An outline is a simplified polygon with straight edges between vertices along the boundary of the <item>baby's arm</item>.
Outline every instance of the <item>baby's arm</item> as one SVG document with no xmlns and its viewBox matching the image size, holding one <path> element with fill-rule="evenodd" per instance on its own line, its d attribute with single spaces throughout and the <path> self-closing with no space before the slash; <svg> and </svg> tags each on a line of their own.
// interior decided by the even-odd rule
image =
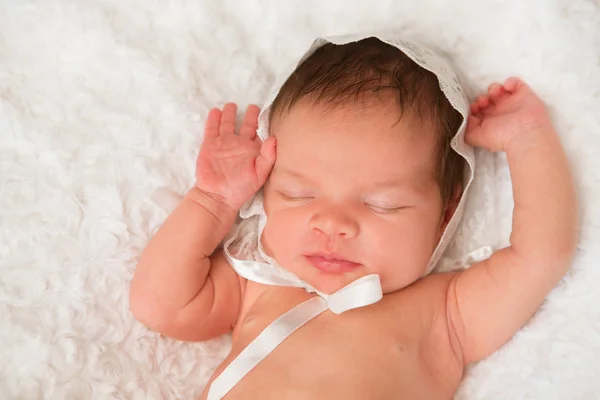
<svg viewBox="0 0 600 400">
<path fill-rule="evenodd" d="M 566 156 L 542 102 L 528 86 L 516 78 L 511 78 L 503 85 L 490 85 L 488 96 L 481 96 L 471 107 L 472 114 L 466 138 L 469 143 L 494 151 L 506 151 L 513 187 L 514 204 L 513 229 L 510 238 L 510 246 L 496 252 L 488 259 L 455 276 L 449 287 L 447 301 L 448 318 L 461 347 L 464 364 L 480 360 L 495 351 L 520 329 L 535 312 L 547 295 L 569 268 L 576 247 L 578 218 L 575 188 Z"/>
<path fill-rule="evenodd" d="M 135 317 L 149 327 L 165 335 L 182 340 L 205 340 L 230 331 L 237 320 L 245 287 L 245 280 L 237 275 L 224 257 L 222 250 L 214 251 L 232 226 L 241 206 L 262 187 L 273 166 L 276 154 L 274 137 L 262 142 L 256 136 L 257 121 L 260 109 L 256 106 L 249 106 L 239 134 L 235 134 L 235 126 L 237 106 L 229 102 L 222 110 L 212 109 L 207 118 L 204 137 L 197 160 L 196 185 L 188 193 L 152 239 L 141 256 L 131 284 L 130 308 Z"/>
<path fill-rule="evenodd" d="M 236 212 L 221 205 L 195 187 L 187 193 L 181 202 L 150 241 L 140 257 L 130 288 L 130 309 L 136 318 L 150 328 L 166 336 L 188 341 L 205 340 L 229 332 L 238 314 L 244 283 L 227 263 L 220 251 L 213 253 L 236 219 Z"/>
</svg>

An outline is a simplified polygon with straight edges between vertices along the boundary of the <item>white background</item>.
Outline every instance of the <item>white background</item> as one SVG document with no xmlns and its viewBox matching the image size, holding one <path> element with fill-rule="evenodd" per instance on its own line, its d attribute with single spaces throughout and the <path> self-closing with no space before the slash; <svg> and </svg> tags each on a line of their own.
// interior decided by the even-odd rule
<svg viewBox="0 0 600 400">
<path fill-rule="evenodd" d="M 128 285 L 141 250 L 186 190 L 193 184 L 194 162 L 208 108 L 233 100 L 242 106 L 263 101 L 276 73 L 306 50 L 315 36 L 381 29 L 393 29 L 426 37 L 445 49 L 459 70 L 470 96 L 480 93 L 490 83 L 515 74 L 525 79 L 547 102 L 573 166 L 580 191 L 582 215 L 581 238 L 576 263 L 529 324 L 493 356 L 468 370 L 457 399 L 597 399 L 600 392 L 600 11 L 597 2 L 579 0 L 359 1 L 144 1 L 90 0 L 20 1 L 0 0 L 0 399 L 190 399 L 199 394 L 213 369 L 227 353 L 229 340 L 226 336 L 206 343 L 182 343 L 161 337 L 134 321 L 128 310 Z M 457 257 L 482 245 L 505 246 L 510 232 L 512 197 L 505 157 L 479 151 L 476 179 L 463 224 L 449 253 Z"/>
</svg>

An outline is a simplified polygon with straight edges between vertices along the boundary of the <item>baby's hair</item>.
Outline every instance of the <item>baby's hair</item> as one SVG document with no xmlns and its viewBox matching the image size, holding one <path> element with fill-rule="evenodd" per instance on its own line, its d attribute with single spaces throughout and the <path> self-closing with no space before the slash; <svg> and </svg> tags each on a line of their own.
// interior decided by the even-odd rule
<svg viewBox="0 0 600 400">
<path fill-rule="evenodd" d="M 298 101 L 304 99 L 316 104 L 334 107 L 341 106 L 353 101 L 357 102 L 366 95 L 377 95 L 383 92 L 388 100 L 392 95 L 398 105 L 400 118 L 407 112 L 419 122 L 432 122 L 439 139 L 435 154 L 437 161 L 435 177 L 438 182 L 443 202 L 446 206 L 461 191 L 464 169 L 464 159 L 449 146 L 462 121 L 462 116 L 454 109 L 440 89 L 437 77 L 432 73 L 422 68 L 396 47 L 387 44 L 376 38 L 372 37 L 355 42 L 342 45 L 328 43 L 318 49 L 302 63 L 286 81 L 271 106 L 269 121 L 288 112 Z"/>
</svg>

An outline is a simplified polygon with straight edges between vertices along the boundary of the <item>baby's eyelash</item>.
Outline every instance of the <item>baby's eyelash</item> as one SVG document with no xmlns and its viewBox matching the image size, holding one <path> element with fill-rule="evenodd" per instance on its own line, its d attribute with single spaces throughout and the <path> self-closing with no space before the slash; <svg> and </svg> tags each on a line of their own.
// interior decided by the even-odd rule
<svg viewBox="0 0 600 400">
<path fill-rule="evenodd" d="M 280 191 L 279 192 L 280 194 L 289 199 L 296 200 L 302 200 L 311 199 L 314 197 L 307 196 L 289 195 Z"/>
<path fill-rule="evenodd" d="M 375 206 L 373 205 L 367 204 L 367 206 L 371 208 L 374 211 L 380 213 L 393 213 L 403 209 L 407 207 L 394 207 L 388 208 Z"/>
</svg>

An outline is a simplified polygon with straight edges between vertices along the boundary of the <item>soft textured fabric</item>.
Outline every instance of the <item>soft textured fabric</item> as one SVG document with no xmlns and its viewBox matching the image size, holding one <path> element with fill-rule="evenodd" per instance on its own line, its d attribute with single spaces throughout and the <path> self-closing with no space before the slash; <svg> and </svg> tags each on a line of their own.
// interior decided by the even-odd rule
<svg viewBox="0 0 600 400">
<path fill-rule="evenodd" d="M 230 344 L 227 336 L 204 343 L 184 343 L 162 337 L 135 322 L 128 310 L 128 285 L 141 250 L 193 182 L 195 160 L 208 108 L 230 101 L 261 104 L 280 69 L 299 57 L 316 36 L 350 33 L 359 30 L 395 29 L 423 36 L 448 52 L 462 79 L 469 97 L 478 94 L 492 82 L 514 74 L 523 78 L 545 99 L 571 161 L 578 184 L 582 209 L 581 237 L 574 266 L 532 319 L 515 337 L 489 358 L 469 368 L 456 399 L 596 399 L 600 390 L 600 289 L 600 202 L 600 25 L 599 3 L 587 0 L 534 0 L 526 2 L 487 0 L 398 2 L 393 0 L 368 1 L 197 1 L 175 0 L 161 2 L 104 0 L 35 2 L 0 0 L 0 344 L 0 399 L 189 399 L 199 394 L 214 369 L 226 355 Z M 509 240 L 512 206 L 511 185 L 505 157 L 477 150 L 477 172 L 462 223 L 448 252 L 458 259 L 483 245 L 504 246 Z"/>
</svg>

